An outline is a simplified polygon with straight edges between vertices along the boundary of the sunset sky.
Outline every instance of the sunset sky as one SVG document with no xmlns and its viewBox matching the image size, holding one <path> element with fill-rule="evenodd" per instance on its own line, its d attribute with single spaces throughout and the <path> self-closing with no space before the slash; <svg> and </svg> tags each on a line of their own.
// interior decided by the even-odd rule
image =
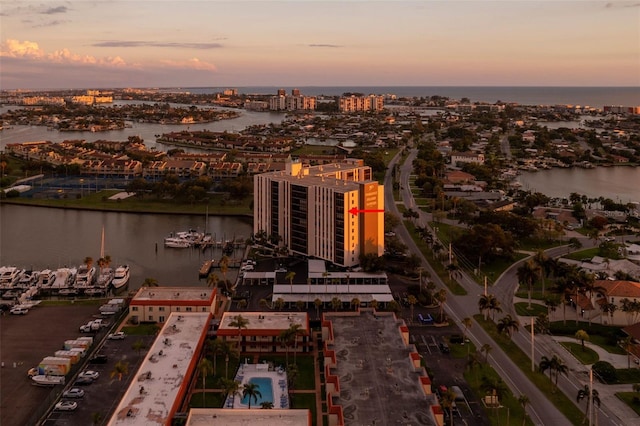
<svg viewBox="0 0 640 426">
<path fill-rule="evenodd" d="M 640 86 L 640 1 L 526 1 L 514 0 L 492 1 L 404 1 L 310 1 L 122 0 L 18 1 L 0 0 L 0 89 L 31 89 L 125 87 L 353 86 Z"/>
</svg>

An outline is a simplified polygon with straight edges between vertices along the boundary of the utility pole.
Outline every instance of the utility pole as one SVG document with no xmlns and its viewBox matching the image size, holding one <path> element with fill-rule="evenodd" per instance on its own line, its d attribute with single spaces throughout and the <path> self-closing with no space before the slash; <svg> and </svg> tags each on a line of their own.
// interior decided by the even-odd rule
<svg viewBox="0 0 640 426">
<path fill-rule="evenodd" d="M 535 372 L 535 355 L 534 347 L 535 349 L 534 342 L 534 321 L 532 317 L 531 322 L 531 372 Z"/>
</svg>

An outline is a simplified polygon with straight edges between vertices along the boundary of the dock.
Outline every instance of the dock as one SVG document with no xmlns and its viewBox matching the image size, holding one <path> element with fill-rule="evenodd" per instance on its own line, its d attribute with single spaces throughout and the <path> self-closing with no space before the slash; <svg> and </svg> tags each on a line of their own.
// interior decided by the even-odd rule
<svg viewBox="0 0 640 426">
<path fill-rule="evenodd" d="M 211 259 L 212 260 L 208 260 L 203 263 L 199 270 L 199 277 L 201 278 L 207 278 L 211 270 L 214 266 L 215 260 Z"/>
</svg>

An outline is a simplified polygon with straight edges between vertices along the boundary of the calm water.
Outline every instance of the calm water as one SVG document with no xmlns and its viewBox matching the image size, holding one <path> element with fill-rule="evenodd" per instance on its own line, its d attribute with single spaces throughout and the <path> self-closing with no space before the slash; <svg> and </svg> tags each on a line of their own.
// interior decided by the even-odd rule
<svg viewBox="0 0 640 426">
<path fill-rule="evenodd" d="M 573 192 L 593 198 L 603 197 L 622 202 L 640 202 L 640 167 L 602 167 L 591 169 L 574 168 L 566 169 L 558 168 L 536 172 L 524 172 L 518 177 L 518 181 L 523 185 L 523 189 L 540 192 L 552 197 L 568 197 Z"/>
<path fill-rule="evenodd" d="M 228 131 L 233 132 L 238 132 L 252 125 L 280 123 L 285 115 L 281 113 L 242 111 L 240 117 L 233 119 L 201 124 L 179 125 L 166 125 L 142 123 L 133 123 L 131 128 L 104 132 L 67 132 L 49 131 L 43 126 L 13 126 L 0 132 L 0 150 L 8 143 L 19 143 L 44 140 L 54 142 L 60 142 L 67 140 L 83 139 L 90 143 L 99 140 L 118 141 L 125 141 L 131 136 L 140 136 L 148 148 L 154 148 L 160 151 L 165 151 L 176 147 L 156 143 L 156 135 L 172 132 L 177 132 L 185 130 L 208 130 L 216 132 Z M 14 109 L 16 107 L 2 107 L 0 112 L 5 112 L 7 108 Z M 186 151 L 195 151 L 187 149 L 182 148 Z M 195 152 L 202 152 L 200 149 Z"/>
<path fill-rule="evenodd" d="M 0 266 L 15 266 L 37 270 L 48 268 L 53 269 L 65 266 L 79 266 L 88 255 L 96 261 L 100 257 L 101 231 L 103 224 L 105 229 L 105 253 L 112 257 L 112 266 L 127 264 L 131 266 L 130 289 L 138 288 L 145 278 L 156 278 L 161 285 L 183 286 L 206 285 L 198 277 L 198 270 L 204 260 L 221 257 L 220 250 L 203 252 L 199 249 L 172 249 L 164 247 L 163 240 L 169 233 L 194 228 L 203 232 L 206 220 L 205 216 L 97 212 L 8 205 L 0 205 Z M 240 237 L 249 238 L 252 232 L 252 226 L 249 219 L 230 217 L 209 216 L 207 230 L 219 240 Z M 242 258 L 243 251 L 239 248 L 230 258 Z"/>
</svg>

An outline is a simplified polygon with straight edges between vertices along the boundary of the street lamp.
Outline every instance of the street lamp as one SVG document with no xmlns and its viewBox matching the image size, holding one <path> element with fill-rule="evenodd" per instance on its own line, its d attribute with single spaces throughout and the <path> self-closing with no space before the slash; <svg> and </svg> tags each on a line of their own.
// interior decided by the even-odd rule
<svg viewBox="0 0 640 426">
<path fill-rule="evenodd" d="M 83 189 L 84 179 L 80 179 L 81 193 L 81 199 L 83 196 Z"/>
</svg>

